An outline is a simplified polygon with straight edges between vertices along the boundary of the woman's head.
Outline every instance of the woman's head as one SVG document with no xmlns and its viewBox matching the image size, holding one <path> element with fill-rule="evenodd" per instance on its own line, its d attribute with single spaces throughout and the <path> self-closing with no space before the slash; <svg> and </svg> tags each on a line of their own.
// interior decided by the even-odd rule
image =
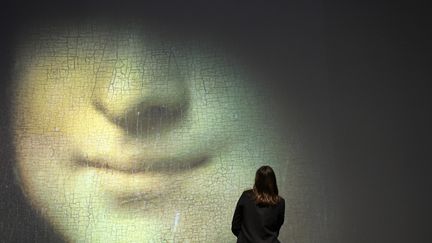
<svg viewBox="0 0 432 243">
<path fill-rule="evenodd" d="M 264 204 L 273 205 L 277 203 L 280 199 L 278 195 L 279 193 L 277 185 L 276 178 L 275 174 L 273 170 L 270 166 L 266 165 L 261 167 L 256 171 L 255 182 L 253 190 L 256 202 L 259 204 Z"/>
</svg>

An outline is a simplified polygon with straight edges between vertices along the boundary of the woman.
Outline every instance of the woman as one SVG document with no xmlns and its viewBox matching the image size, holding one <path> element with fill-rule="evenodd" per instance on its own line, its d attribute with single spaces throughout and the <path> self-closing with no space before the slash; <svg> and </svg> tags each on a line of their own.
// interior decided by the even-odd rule
<svg viewBox="0 0 432 243">
<path fill-rule="evenodd" d="M 270 166 L 262 166 L 257 170 L 253 189 L 243 192 L 237 204 L 234 214 L 232 224 L 232 231 L 238 238 L 237 243 L 251 242 L 255 243 L 260 242 L 280 242 L 277 238 L 279 234 L 279 231 L 284 221 L 285 205 L 285 200 L 278 195 L 278 189 L 275 174 L 273 170 Z"/>
</svg>

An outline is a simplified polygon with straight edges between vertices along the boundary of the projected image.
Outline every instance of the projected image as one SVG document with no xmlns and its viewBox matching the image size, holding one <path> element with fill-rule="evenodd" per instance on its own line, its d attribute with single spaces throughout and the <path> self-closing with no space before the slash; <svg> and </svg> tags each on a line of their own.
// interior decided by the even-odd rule
<svg viewBox="0 0 432 243">
<path fill-rule="evenodd" d="M 15 154 L 17 180 L 33 210 L 39 213 L 66 242 L 235 242 L 230 230 L 232 217 L 237 200 L 243 191 L 252 187 L 256 169 L 265 164 L 272 166 L 281 180 L 287 176 L 288 151 L 283 143 L 284 133 L 277 114 L 272 108 L 265 80 L 258 80 L 254 72 L 237 57 L 217 42 L 165 33 L 139 24 L 111 26 L 94 24 L 45 26 L 26 32 L 20 39 L 15 58 L 13 85 L 11 125 Z M 285 196 L 286 186 L 280 182 L 280 195 Z"/>
</svg>

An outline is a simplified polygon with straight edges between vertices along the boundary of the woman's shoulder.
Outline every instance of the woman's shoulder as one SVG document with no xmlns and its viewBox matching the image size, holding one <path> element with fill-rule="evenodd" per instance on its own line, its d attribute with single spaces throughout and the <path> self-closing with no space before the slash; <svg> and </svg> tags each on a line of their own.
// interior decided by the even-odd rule
<svg viewBox="0 0 432 243">
<path fill-rule="evenodd" d="M 285 202 L 285 199 L 281 196 L 279 196 L 281 202 Z"/>
<path fill-rule="evenodd" d="M 248 196 L 249 197 L 253 195 L 253 190 L 252 189 L 248 189 L 244 191 L 243 190 L 242 197 L 244 197 Z"/>
<path fill-rule="evenodd" d="M 244 191 L 243 190 L 243 194 L 252 194 L 253 192 L 253 190 L 252 189 L 248 189 Z"/>
<path fill-rule="evenodd" d="M 285 207 L 285 199 L 283 197 L 279 196 L 278 206 L 279 205 L 283 207 Z"/>
<path fill-rule="evenodd" d="M 244 191 L 243 192 L 241 196 L 241 198 L 243 198 L 252 199 L 254 196 L 253 191 L 252 189 L 248 189 Z"/>
</svg>

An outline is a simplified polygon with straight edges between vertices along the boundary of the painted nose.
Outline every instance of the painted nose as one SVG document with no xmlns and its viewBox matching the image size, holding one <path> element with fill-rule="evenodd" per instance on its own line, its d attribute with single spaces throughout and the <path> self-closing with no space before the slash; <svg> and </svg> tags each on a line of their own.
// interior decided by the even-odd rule
<svg viewBox="0 0 432 243">
<path fill-rule="evenodd" d="M 175 55 L 172 51 L 165 51 L 152 58 L 151 62 L 141 62 L 134 59 L 127 60 L 117 71 L 113 72 L 113 78 L 106 84 L 106 92 L 95 96 L 93 103 L 94 107 L 115 125 L 123 129 L 128 136 L 147 137 L 161 134 L 181 123 L 188 110 L 190 97 L 188 88 L 186 84 L 184 75 L 179 68 Z"/>
</svg>

